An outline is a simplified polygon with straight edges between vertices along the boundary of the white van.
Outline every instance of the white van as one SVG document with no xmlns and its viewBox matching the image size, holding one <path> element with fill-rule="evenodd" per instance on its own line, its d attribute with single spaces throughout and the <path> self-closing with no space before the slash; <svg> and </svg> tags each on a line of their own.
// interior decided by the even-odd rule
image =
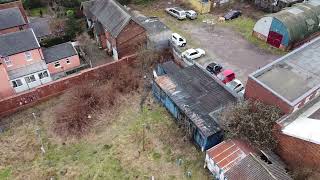
<svg viewBox="0 0 320 180">
<path fill-rule="evenodd" d="M 172 42 L 176 45 L 180 47 L 182 47 L 186 46 L 186 42 L 187 43 L 185 38 L 184 38 L 180 35 L 176 33 L 173 33 L 171 39 Z"/>
</svg>

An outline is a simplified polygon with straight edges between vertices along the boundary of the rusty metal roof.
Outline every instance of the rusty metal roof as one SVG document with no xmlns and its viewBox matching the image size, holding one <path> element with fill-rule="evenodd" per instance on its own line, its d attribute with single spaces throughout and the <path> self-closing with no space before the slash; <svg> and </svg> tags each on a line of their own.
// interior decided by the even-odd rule
<svg viewBox="0 0 320 180">
<path fill-rule="evenodd" d="M 255 151 L 245 143 L 239 140 L 226 140 L 228 141 L 224 141 L 219 144 L 208 150 L 207 149 L 207 153 L 212 160 L 219 166 L 219 168 L 226 172 L 231 168 L 241 161 L 243 159 L 249 154 Z"/>
<path fill-rule="evenodd" d="M 179 108 L 197 127 L 204 136 L 208 137 L 222 130 L 221 129 L 218 123 L 219 119 L 216 112 L 222 109 L 222 108 L 230 103 L 233 103 L 237 101 L 237 98 L 235 97 L 220 84 L 211 77 L 203 70 L 196 66 L 190 66 L 183 69 L 172 67 L 174 63 L 170 62 L 167 62 L 162 65 L 165 67 L 166 74 L 158 77 L 155 81 L 158 85 L 170 98 Z"/>
<path fill-rule="evenodd" d="M 271 152 L 261 152 L 257 151 L 245 142 L 240 140 L 232 139 L 224 141 L 208 150 L 207 149 L 207 154 L 213 161 L 223 172 L 227 179 L 232 180 L 275 180 L 279 179 L 284 180 L 292 180 L 292 178 L 286 173 L 285 166 L 282 162 L 278 156 Z M 264 155 L 270 162 L 263 161 L 259 156 L 259 154 Z"/>
</svg>

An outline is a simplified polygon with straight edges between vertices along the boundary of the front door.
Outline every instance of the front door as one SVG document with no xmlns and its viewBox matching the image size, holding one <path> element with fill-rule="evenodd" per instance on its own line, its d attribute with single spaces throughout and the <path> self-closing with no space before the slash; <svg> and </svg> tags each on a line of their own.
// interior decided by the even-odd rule
<svg viewBox="0 0 320 180">
<path fill-rule="evenodd" d="M 268 37 L 267 41 L 268 43 L 269 44 L 275 47 L 279 48 L 281 44 L 283 37 L 284 36 L 276 32 L 272 31 L 270 31 Z"/>
</svg>

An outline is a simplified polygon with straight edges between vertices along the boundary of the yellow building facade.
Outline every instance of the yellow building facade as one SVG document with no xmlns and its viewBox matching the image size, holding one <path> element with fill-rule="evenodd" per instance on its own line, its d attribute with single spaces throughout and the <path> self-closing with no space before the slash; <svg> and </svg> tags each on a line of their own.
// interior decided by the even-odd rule
<svg viewBox="0 0 320 180">
<path fill-rule="evenodd" d="M 191 5 L 198 13 L 202 14 L 209 13 L 211 9 L 212 3 L 212 1 L 210 0 L 186 0 L 187 2 L 191 4 Z"/>
</svg>

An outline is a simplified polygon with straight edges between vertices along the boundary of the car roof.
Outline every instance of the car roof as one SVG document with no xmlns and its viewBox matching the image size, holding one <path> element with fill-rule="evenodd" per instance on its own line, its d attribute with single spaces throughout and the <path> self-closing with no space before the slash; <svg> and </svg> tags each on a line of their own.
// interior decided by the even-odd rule
<svg viewBox="0 0 320 180">
<path fill-rule="evenodd" d="M 172 8 L 178 11 L 183 11 L 185 10 L 179 7 L 174 7 Z"/>
<path fill-rule="evenodd" d="M 189 49 L 185 51 L 188 53 L 196 52 L 196 50 L 194 49 Z"/>
<path fill-rule="evenodd" d="M 196 13 L 196 11 L 192 10 L 187 10 L 187 12 L 192 13 Z"/>
<path fill-rule="evenodd" d="M 182 38 L 182 36 L 177 33 L 172 33 L 172 35 L 176 36 L 178 38 Z"/>
<path fill-rule="evenodd" d="M 219 64 L 216 64 L 218 63 L 213 62 L 207 65 L 210 67 L 213 67 Z"/>
</svg>

